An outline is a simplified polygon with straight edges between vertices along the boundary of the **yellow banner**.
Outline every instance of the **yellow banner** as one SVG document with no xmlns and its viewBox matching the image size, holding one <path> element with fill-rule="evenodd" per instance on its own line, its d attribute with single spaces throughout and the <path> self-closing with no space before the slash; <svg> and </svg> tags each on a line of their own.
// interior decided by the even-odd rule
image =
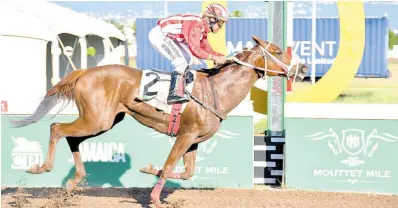
<svg viewBox="0 0 398 208">
<path fill-rule="evenodd" d="M 226 26 L 228 26 L 228 23 L 224 25 L 224 27 L 219 30 L 217 34 L 209 33 L 208 35 L 208 39 L 213 49 L 214 50 L 220 53 L 226 54 L 227 53 L 226 42 Z M 203 1 L 202 4 L 202 13 L 204 12 L 206 7 L 211 4 L 213 3 L 217 3 L 224 6 L 226 9 L 227 7 L 227 2 L 225 1 Z M 213 61 L 205 61 L 208 67 L 209 68 L 213 67 Z"/>
</svg>

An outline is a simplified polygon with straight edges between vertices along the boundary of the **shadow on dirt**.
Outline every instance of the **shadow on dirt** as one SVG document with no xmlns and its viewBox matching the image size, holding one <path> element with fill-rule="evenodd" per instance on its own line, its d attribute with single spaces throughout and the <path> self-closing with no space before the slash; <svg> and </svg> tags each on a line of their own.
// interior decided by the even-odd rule
<svg viewBox="0 0 398 208">
<path fill-rule="evenodd" d="M 30 204 L 29 199 L 39 198 L 48 199 L 49 207 L 75 206 L 79 205 L 79 201 L 82 196 L 97 197 L 103 197 L 122 198 L 121 203 L 128 203 L 134 205 L 140 204 L 143 207 L 149 207 L 152 203 L 150 197 L 152 190 L 155 185 L 158 178 L 157 176 L 153 176 L 155 180 L 151 187 L 145 188 L 124 188 L 120 178 L 131 168 L 131 158 L 129 154 L 124 154 L 124 158 L 113 158 L 119 161 L 117 162 L 113 161 L 109 162 L 84 162 L 87 176 L 83 182 L 79 185 L 78 189 L 68 194 L 64 188 L 47 188 L 3 187 L 1 194 L 3 196 L 8 195 L 14 198 L 13 202 L 7 203 L 13 207 L 20 207 L 19 204 Z M 177 204 L 171 204 L 164 199 L 166 199 L 177 190 L 214 190 L 214 188 L 182 188 L 180 183 L 175 181 L 167 180 L 160 197 L 162 204 L 167 204 L 173 207 L 182 207 Z M 74 165 L 62 180 L 62 183 L 65 188 L 66 182 L 74 177 L 76 171 Z"/>
<path fill-rule="evenodd" d="M 38 198 L 53 200 L 52 204 L 56 204 L 59 206 L 75 206 L 79 204 L 79 197 L 83 196 L 96 197 L 105 197 L 122 198 L 121 203 L 126 203 L 134 205 L 140 204 L 141 207 L 148 208 L 152 203 L 150 197 L 153 188 L 85 188 L 81 188 L 69 194 L 62 188 L 23 188 L 22 192 L 13 187 L 14 188 L 7 188 L 3 189 L 1 195 L 11 195 L 15 200 L 7 204 L 13 207 L 20 207 L 16 205 L 23 203 L 25 204 L 29 203 L 29 199 Z M 214 188 L 180 188 L 178 183 L 174 183 L 168 181 L 162 192 L 160 197 L 162 204 L 169 205 L 171 203 L 165 200 L 177 190 L 214 190 Z M 24 197 L 20 198 L 22 194 Z"/>
</svg>

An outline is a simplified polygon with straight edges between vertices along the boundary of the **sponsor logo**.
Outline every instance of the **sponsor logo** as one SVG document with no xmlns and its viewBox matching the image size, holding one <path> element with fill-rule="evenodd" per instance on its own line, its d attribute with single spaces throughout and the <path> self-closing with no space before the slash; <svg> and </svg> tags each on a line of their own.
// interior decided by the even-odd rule
<svg viewBox="0 0 398 208">
<path fill-rule="evenodd" d="M 79 148 L 82 160 L 84 162 L 126 162 L 125 149 L 125 148 L 127 144 L 126 143 L 118 142 L 82 142 L 79 146 Z M 68 162 L 73 163 L 74 161 L 73 157 L 72 157 L 68 159 Z"/>
<path fill-rule="evenodd" d="M 315 43 L 315 50 L 316 56 L 315 61 L 314 59 L 315 64 L 331 64 L 334 62 L 336 54 L 335 51 L 335 47 L 338 43 L 335 41 L 321 41 L 320 44 Z M 294 44 L 292 53 L 298 55 L 300 58 L 300 62 L 304 64 L 312 64 L 313 60 L 312 61 L 311 50 L 311 41 L 296 41 Z"/>
<path fill-rule="evenodd" d="M 25 170 L 34 165 L 37 164 L 40 166 L 43 164 L 43 154 L 42 147 L 39 142 L 35 141 L 28 141 L 27 138 L 23 137 L 14 137 L 13 135 L 12 139 L 14 143 L 14 147 L 11 152 L 11 156 L 12 160 L 11 167 L 13 169 L 23 169 Z"/>
</svg>

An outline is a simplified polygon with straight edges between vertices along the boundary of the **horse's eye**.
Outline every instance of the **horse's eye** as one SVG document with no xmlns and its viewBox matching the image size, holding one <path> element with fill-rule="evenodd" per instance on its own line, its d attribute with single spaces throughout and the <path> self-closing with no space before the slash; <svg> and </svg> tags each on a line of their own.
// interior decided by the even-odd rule
<svg viewBox="0 0 398 208">
<path fill-rule="evenodd" d="M 283 53 L 279 52 L 273 52 L 271 53 L 275 56 L 276 55 L 281 55 Z"/>
</svg>

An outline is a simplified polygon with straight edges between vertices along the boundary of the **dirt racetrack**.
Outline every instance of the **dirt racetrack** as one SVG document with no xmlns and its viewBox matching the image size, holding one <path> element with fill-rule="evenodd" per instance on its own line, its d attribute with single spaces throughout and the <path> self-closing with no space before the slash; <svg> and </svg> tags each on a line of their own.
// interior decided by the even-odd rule
<svg viewBox="0 0 398 208">
<path fill-rule="evenodd" d="M 300 191 L 271 188 L 266 186 L 256 186 L 252 189 L 174 189 L 165 187 L 161 197 L 164 207 L 170 207 L 174 208 L 185 207 L 192 208 L 207 207 L 211 208 L 224 207 L 245 207 L 249 208 L 262 207 L 277 208 L 292 207 L 337 208 L 343 207 L 352 208 L 373 208 L 377 207 L 386 208 L 398 208 L 398 195 L 392 195 L 361 194 L 355 193 L 332 193 L 308 191 Z M 14 188 L 8 188 L 2 187 L 2 197 L 1 207 L 25 207 L 40 208 L 63 207 L 75 207 L 112 208 L 110 207 L 124 208 L 155 207 L 149 200 L 149 195 L 152 189 L 142 188 L 90 188 L 76 192 L 71 195 L 67 195 L 62 189 L 48 188 L 29 188 L 21 190 Z"/>
</svg>

